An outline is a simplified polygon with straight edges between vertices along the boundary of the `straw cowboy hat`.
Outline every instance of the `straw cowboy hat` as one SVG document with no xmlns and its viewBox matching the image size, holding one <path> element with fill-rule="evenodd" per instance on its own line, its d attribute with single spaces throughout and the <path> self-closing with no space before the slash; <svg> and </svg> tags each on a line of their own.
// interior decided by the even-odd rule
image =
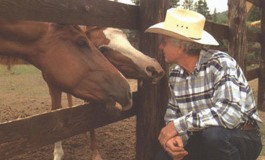
<svg viewBox="0 0 265 160">
<path fill-rule="evenodd" d="M 202 29 L 204 29 L 205 21 L 205 17 L 202 15 L 196 12 L 179 8 L 172 8 L 167 10 L 165 21 L 157 24 L 153 25 L 146 30 L 146 32 L 155 33 L 166 35 L 172 37 L 183 40 L 188 41 L 194 42 L 206 45 L 219 45 L 219 44 L 214 37 L 207 32 Z"/>
</svg>

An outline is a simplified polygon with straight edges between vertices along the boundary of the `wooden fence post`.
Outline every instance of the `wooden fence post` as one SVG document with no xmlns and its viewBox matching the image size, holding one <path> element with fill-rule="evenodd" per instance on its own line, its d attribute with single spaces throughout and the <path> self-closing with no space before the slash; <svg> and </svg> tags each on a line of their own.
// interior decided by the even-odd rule
<svg viewBox="0 0 265 160">
<path fill-rule="evenodd" d="M 261 24 L 261 54 L 260 67 L 260 71 L 258 85 L 258 105 L 259 109 L 265 111 L 265 35 L 264 37 L 265 31 L 265 4 L 264 2 L 260 4 L 260 6 L 262 11 Z"/>
<path fill-rule="evenodd" d="M 165 111 L 166 103 L 168 99 L 167 92 L 167 76 L 165 76 L 159 83 L 155 85 L 148 82 L 144 82 L 142 87 L 138 88 L 139 96 L 141 103 L 137 109 L 137 125 L 136 134 L 137 138 L 136 143 L 136 160 L 152 160 L 157 152 L 160 146 L 158 140 L 158 136 L 162 126 L 164 123 L 163 118 Z M 146 33 L 143 32 L 151 25 L 157 23 L 164 20 L 165 13 L 168 8 L 168 0 L 141 0 L 140 3 L 141 30 L 140 50 L 144 53 L 152 57 L 157 58 L 166 71 L 167 69 L 159 49 L 158 37 L 154 34 Z"/>
<path fill-rule="evenodd" d="M 229 39 L 228 53 L 235 58 L 235 59 L 246 75 L 246 65 L 247 45 L 247 40 L 246 35 L 247 31 L 246 24 L 246 15 L 247 17 L 246 8 L 246 4 L 245 0 L 228 0 L 228 16 L 229 22 L 228 20 L 229 32 L 229 36 L 228 41 Z"/>
</svg>

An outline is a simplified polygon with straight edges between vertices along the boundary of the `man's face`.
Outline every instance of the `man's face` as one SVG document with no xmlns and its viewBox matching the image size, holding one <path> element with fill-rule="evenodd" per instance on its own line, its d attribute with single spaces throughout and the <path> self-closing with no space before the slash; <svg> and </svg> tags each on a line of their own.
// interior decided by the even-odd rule
<svg viewBox="0 0 265 160">
<path fill-rule="evenodd" d="M 168 36 L 162 36 L 161 39 L 159 47 L 162 51 L 164 55 L 165 61 L 165 62 L 170 64 L 175 63 L 177 63 L 180 58 L 180 56 L 184 54 L 183 51 L 184 47 L 182 43 L 178 40 L 170 37 Z"/>
</svg>

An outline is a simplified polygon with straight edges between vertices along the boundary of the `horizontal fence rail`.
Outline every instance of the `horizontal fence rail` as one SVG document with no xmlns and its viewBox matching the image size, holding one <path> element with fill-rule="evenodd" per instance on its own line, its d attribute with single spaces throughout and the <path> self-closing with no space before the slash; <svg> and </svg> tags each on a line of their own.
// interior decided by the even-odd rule
<svg viewBox="0 0 265 160">
<path fill-rule="evenodd" d="M 246 77 L 248 81 L 254 80 L 255 79 L 259 77 L 260 72 L 260 68 L 257 68 L 247 71 L 247 73 Z"/>
<path fill-rule="evenodd" d="M 120 115 L 111 114 L 107 111 L 103 105 L 93 103 L 85 105 L 81 105 L 70 108 L 59 109 L 54 111 L 49 112 L 32 116 L 25 118 L 7 122 L 0 124 L 0 159 L 7 159 L 26 152 L 34 150 L 46 145 L 51 144 L 60 140 L 71 137 L 75 135 L 80 134 L 93 129 L 100 127 L 131 117 L 135 115 L 138 102 L 134 93 L 134 104 L 131 110 L 120 112 Z"/>
<path fill-rule="evenodd" d="M 205 25 L 205 30 L 212 34 L 214 37 L 220 40 L 223 39 L 228 39 L 229 35 L 229 27 L 226 25 L 218 24 L 211 22 L 207 21 Z M 260 44 L 261 40 L 261 33 L 255 33 L 251 31 L 247 31 L 247 37 L 248 41 L 253 42 L 259 42 Z"/>
<path fill-rule="evenodd" d="M 140 16 L 139 15 L 139 7 L 105 0 L 0 0 L 0 19 L 19 20 L 28 20 L 50 22 L 69 24 L 85 25 L 104 26 L 123 28 L 132 29 L 139 29 L 140 24 L 139 23 Z"/>
</svg>

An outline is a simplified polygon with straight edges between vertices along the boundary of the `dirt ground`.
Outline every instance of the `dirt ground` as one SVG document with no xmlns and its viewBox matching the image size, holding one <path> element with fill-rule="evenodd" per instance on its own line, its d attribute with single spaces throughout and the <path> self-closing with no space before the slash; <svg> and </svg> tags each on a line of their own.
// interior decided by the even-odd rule
<svg viewBox="0 0 265 160">
<path fill-rule="evenodd" d="M 39 72 L 36 73 L 35 69 L 31 69 L 25 73 L 21 74 L 20 71 L 13 71 L 9 72 L 5 71 L 1 71 L 1 65 L 0 67 L 0 117 L 0 121 L 3 122 L 8 120 L 12 120 L 25 117 L 39 113 L 42 113 L 50 110 L 50 100 L 47 87 Z M 96 131 L 99 144 L 99 149 L 104 160 L 135 160 L 135 117 L 131 117 L 131 118 L 99 128 Z M 63 141 L 63 146 L 65 154 L 64 160 L 91 160 L 91 152 L 89 147 L 90 139 L 86 134 L 80 134 Z M 53 145 L 49 145 L 15 157 L 8 160 L 49 160 L 53 159 Z M 66 96 L 64 93 L 63 98 L 63 107 L 67 106 Z M 136 89 L 137 82 L 131 80 L 132 88 Z M 83 103 L 79 99 L 74 99 L 74 103 L 76 104 Z M 3 160 L 1 156 L 0 160 Z"/>
<path fill-rule="evenodd" d="M 41 76 L 40 72 L 35 70 L 37 69 L 25 67 L 23 74 L 15 68 L 14 71 L 9 72 L 5 70 L 0 66 L 0 118 L 0 123 L 8 120 L 12 120 L 25 117 L 39 113 L 45 112 L 50 110 L 50 100 L 47 87 Z M 135 117 L 134 117 L 99 128 L 96 130 L 99 143 L 99 149 L 104 160 L 135 160 Z M 80 134 L 63 141 L 64 152 L 65 152 L 64 160 L 91 160 L 91 153 L 89 143 L 90 141 L 86 134 Z M 53 159 L 53 145 L 49 145 L 15 157 L 8 160 L 49 160 Z M 255 80 L 250 82 L 255 94 L 257 94 L 257 80 Z M 135 81 L 130 81 L 133 90 L 136 90 L 137 86 Z M 65 93 L 63 96 L 63 107 L 67 106 Z M 82 103 L 82 101 L 75 99 L 73 103 L 77 104 Z M 259 160 L 265 160 L 265 157 L 260 157 Z M 264 112 L 260 115 L 265 119 Z"/>
</svg>

